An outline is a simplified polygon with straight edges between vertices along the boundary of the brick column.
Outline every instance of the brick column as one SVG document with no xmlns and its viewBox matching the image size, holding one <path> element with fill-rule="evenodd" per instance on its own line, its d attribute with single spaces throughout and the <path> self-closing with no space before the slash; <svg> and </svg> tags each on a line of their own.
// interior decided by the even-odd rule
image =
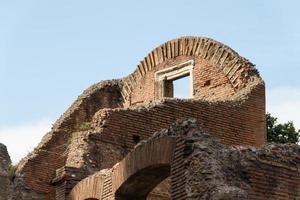
<svg viewBox="0 0 300 200">
<path fill-rule="evenodd" d="M 56 170 L 56 178 L 53 179 L 52 184 L 55 186 L 56 190 L 56 200 L 69 200 L 70 198 L 68 197 L 70 192 L 72 189 L 76 184 L 87 176 L 87 173 L 83 170 L 79 168 L 69 167 L 65 166 Z"/>
</svg>

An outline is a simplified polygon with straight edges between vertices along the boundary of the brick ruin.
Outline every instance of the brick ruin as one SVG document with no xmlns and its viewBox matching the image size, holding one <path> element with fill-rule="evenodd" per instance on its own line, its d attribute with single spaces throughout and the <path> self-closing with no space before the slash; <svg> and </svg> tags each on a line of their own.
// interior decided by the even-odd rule
<svg viewBox="0 0 300 200">
<path fill-rule="evenodd" d="M 5 157 L 7 162 L 0 166 L 0 199 L 19 199 L 23 200 L 36 199 L 54 200 L 115 199 L 208 199 L 219 200 L 240 199 L 263 200 L 267 199 L 284 200 L 300 199 L 300 148 L 296 145 L 266 145 L 265 98 L 265 90 L 264 83 L 253 64 L 225 45 L 208 38 L 196 37 L 185 37 L 169 41 L 156 48 L 143 59 L 132 74 L 122 79 L 105 81 L 93 85 L 82 93 L 67 111 L 59 118 L 34 151 L 19 162 L 13 177 L 8 175 L 9 157 L 4 153 L 0 152 L 0 158 Z M 187 76 L 190 77 L 191 98 L 187 99 L 174 98 L 174 81 Z"/>
<path fill-rule="evenodd" d="M 247 146 L 228 146 L 223 144 L 217 139 L 200 128 L 198 126 L 195 119 L 177 120 L 170 128 L 162 130 L 153 134 L 149 139 L 138 144 L 131 152 L 126 155 L 124 159 L 109 169 L 101 170 L 86 178 L 79 182 L 72 190 L 70 194 L 71 199 L 77 200 L 88 199 L 156 199 L 199 199 L 222 200 L 279 199 L 300 199 L 299 190 L 300 185 L 299 178 L 299 159 L 300 147 L 296 145 L 268 145 L 261 148 L 256 148 Z M 157 185 L 169 176 L 169 194 L 168 198 L 160 196 L 147 196 Z"/>
<path fill-rule="evenodd" d="M 0 143 L 0 198 L 1 200 L 8 196 L 9 191 L 7 188 L 10 183 L 10 179 L 9 170 L 10 170 L 9 168 L 11 164 L 11 161 L 8 153 L 7 150 L 6 146 Z"/>
</svg>

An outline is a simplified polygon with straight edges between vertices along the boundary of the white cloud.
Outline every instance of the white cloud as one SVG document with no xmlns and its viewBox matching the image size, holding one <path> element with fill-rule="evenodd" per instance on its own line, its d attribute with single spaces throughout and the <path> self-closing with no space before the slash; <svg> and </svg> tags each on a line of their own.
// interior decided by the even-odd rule
<svg viewBox="0 0 300 200">
<path fill-rule="evenodd" d="M 293 121 L 296 128 L 300 130 L 300 87 L 278 87 L 280 88 L 275 88 L 267 90 L 267 111 L 271 113 L 273 116 L 277 117 L 280 123 L 284 123 L 288 121 Z"/>
<path fill-rule="evenodd" d="M 19 124 L 8 126 L 0 126 L 0 142 L 6 145 L 7 147 L 13 163 L 15 164 L 22 158 L 26 156 L 29 152 L 33 150 L 36 145 L 40 142 L 42 137 L 51 129 L 52 124 L 53 120 L 41 120 L 30 122 Z"/>
</svg>

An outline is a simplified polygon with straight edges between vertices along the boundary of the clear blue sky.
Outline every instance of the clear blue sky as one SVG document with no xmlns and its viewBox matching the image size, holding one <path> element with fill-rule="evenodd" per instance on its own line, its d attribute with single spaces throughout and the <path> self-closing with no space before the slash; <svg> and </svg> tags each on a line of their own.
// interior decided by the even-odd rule
<svg viewBox="0 0 300 200">
<path fill-rule="evenodd" d="M 299 125 L 300 117 L 297 122 L 297 113 L 291 114 L 286 110 L 293 111 L 300 108 L 300 38 L 300 1 L 255 0 L 249 1 L 234 0 L 204 1 L 195 0 L 177 1 L 149 0 L 123 1 L 98 1 L 28 0 L 24 1 L 0 0 L 0 140 L 6 141 L 3 135 L 21 124 L 25 126 L 29 123 L 34 127 L 39 127 L 35 123 L 45 120 L 53 121 L 63 113 L 82 91 L 92 84 L 101 80 L 124 77 L 134 70 L 139 61 L 151 50 L 167 40 L 187 35 L 211 37 L 230 46 L 240 54 L 253 62 L 257 67 L 266 83 L 269 97 L 268 110 L 282 116 L 282 120 L 289 120 L 291 115 Z M 287 107 L 294 104 L 294 108 Z"/>
</svg>

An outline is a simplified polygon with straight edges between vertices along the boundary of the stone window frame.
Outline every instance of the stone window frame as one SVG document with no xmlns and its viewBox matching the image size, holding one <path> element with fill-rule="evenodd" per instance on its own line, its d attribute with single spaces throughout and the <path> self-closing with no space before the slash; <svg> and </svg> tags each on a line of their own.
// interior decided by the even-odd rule
<svg viewBox="0 0 300 200">
<path fill-rule="evenodd" d="M 190 76 L 190 95 L 192 99 L 194 95 L 193 80 L 193 71 L 195 63 L 193 59 L 188 61 L 184 62 L 174 66 L 163 69 L 158 71 L 154 73 L 155 79 L 155 99 L 161 99 L 165 97 L 173 97 L 174 90 L 173 87 L 173 81 L 185 77 Z"/>
</svg>

